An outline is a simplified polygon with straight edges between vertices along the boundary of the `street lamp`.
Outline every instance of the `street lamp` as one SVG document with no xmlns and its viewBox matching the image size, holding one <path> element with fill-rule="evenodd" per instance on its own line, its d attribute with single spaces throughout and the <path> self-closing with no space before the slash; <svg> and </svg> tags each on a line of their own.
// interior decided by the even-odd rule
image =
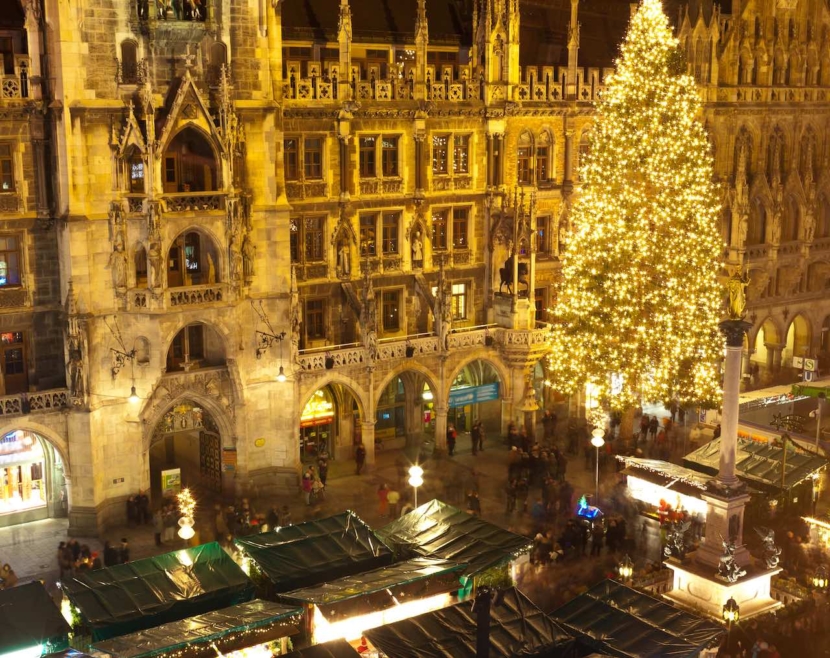
<svg viewBox="0 0 830 658">
<path fill-rule="evenodd" d="M 723 618 L 727 625 L 727 630 L 726 647 L 728 648 L 730 643 L 731 629 L 734 623 L 738 623 L 740 616 L 740 608 L 734 598 L 730 597 L 724 605 L 722 613 Z"/>
<path fill-rule="evenodd" d="M 619 564 L 617 568 L 620 576 L 623 582 L 628 582 L 632 578 L 634 569 L 634 564 L 630 557 L 626 554 L 623 559 Z"/>
<path fill-rule="evenodd" d="M 812 583 L 814 587 L 819 590 L 823 590 L 827 588 L 828 584 L 828 575 L 826 567 L 824 565 L 820 565 L 817 569 L 815 573 L 812 577 Z"/>
<path fill-rule="evenodd" d="M 418 487 L 424 484 L 423 475 L 424 473 L 423 468 L 417 465 L 412 465 L 408 471 L 410 476 L 408 481 L 409 485 L 413 487 L 414 493 L 414 504 L 416 508 L 418 507 L 417 496 Z"/>
<path fill-rule="evenodd" d="M 596 479 L 595 481 L 596 485 L 595 500 L 594 505 L 598 507 L 599 497 L 599 449 L 604 446 L 605 442 L 603 429 L 597 427 L 592 432 L 591 444 L 596 448 Z"/>
</svg>

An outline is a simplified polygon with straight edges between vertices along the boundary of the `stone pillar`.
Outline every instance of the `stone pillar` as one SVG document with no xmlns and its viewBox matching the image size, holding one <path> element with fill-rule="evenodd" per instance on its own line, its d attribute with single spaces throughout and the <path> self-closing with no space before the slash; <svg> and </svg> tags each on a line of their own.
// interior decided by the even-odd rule
<svg viewBox="0 0 830 658">
<path fill-rule="evenodd" d="M 773 352 L 773 356 L 772 369 L 774 373 L 778 373 L 781 369 L 782 363 L 782 355 L 784 347 L 783 345 L 775 345 Z"/>
<path fill-rule="evenodd" d="M 366 450 L 366 466 L 369 467 L 373 466 L 375 462 L 375 421 L 364 421 L 361 422 L 362 432 L 361 439 Z"/>
<path fill-rule="evenodd" d="M 23 6 L 25 13 L 25 23 L 28 52 L 30 59 L 28 77 L 29 98 L 38 100 L 42 98 L 41 48 L 42 50 L 40 25 L 41 17 L 41 7 L 40 2 L 24 2 Z"/>
<path fill-rule="evenodd" d="M 487 157 L 486 176 L 486 183 L 488 188 L 494 186 L 494 173 L 493 169 L 494 165 L 494 135 L 488 132 L 486 135 L 487 146 L 486 159 Z"/>
<path fill-rule="evenodd" d="M 568 186 L 572 186 L 573 176 L 573 164 L 574 160 L 573 153 L 574 130 L 570 129 L 565 131 L 564 173 L 563 185 Z"/>
<path fill-rule="evenodd" d="M 350 179 L 349 156 L 349 146 L 351 138 L 350 132 L 350 125 L 348 121 L 339 122 L 338 129 L 339 154 L 340 202 L 347 202 L 350 197 Z"/>
<path fill-rule="evenodd" d="M 448 408 L 435 406 L 433 410 L 435 414 L 435 447 L 436 451 L 445 452 L 447 448 L 446 443 L 447 421 Z"/>
<path fill-rule="evenodd" d="M 500 186 L 504 184 L 504 134 L 496 134 L 494 137 L 494 154 L 493 158 L 494 170 L 494 186 Z"/>
<path fill-rule="evenodd" d="M 772 344 L 765 344 L 766 351 L 766 362 L 765 366 L 768 374 L 772 374 L 774 366 L 774 359 L 776 346 Z"/>
<path fill-rule="evenodd" d="M 718 481 L 729 487 L 734 487 L 740 483 L 735 473 L 735 465 L 737 446 L 738 415 L 741 368 L 741 357 L 744 333 L 752 324 L 739 320 L 727 320 L 720 324 L 721 331 L 726 335 L 726 356 L 724 365 L 723 388 L 723 410 Z"/>
</svg>

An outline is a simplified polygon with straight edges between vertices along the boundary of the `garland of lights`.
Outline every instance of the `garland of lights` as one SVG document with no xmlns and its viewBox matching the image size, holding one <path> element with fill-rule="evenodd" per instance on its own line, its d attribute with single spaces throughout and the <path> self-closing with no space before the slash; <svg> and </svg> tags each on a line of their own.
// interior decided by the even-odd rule
<svg viewBox="0 0 830 658">
<path fill-rule="evenodd" d="M 597 106 L 591 149 L 581 164 L 582 190 L 570 216 L 574 231 L 564 255 L 551 336 L 550 379 L 547 383 L 563 393 L 572 393 L 589 383 L 597 388 L 602 405 L 624 411 L 642 400 L 662 402 L 676 400 L 683 406 L 715 406 L 720 398 L 719 367 L 724 345 L 717 325 L 723 298 L 717 274 L 722 246 L 717 227 L 720 205 L 713 177 L 713 162 L 705 129 L 699 120 L 701 101 L 693 78 L 680 71 L 686 67 L 659 0 L 642 0 L 621 48 L 621 56 Z"/>
<path fill-rule="evenodd" d="M 662 469 L 643 464 L 639 462 L 631 461 L 625 456 L 617 455 L 617 459 L 626 465 L 637 469 L 664 476 L 673 480 L 673 482 L 666 484 L 665 488 L 671 487 L 674 483 L 678 481 L 704 491 L 708 489 L 708 484 L 701 482 L 685 476 L 674 473 L 669 473 Z"/>
<path fill-rule="evenodd" d="M 191 538 L 195 535 L 195 531 L 193 530 L 196 502 L 188 488 L 184 488 L 177 496 L 178 507 L 182 516 L 178 522 L 180 528 L 177 535 L 186 540 Z"/>
</svg>

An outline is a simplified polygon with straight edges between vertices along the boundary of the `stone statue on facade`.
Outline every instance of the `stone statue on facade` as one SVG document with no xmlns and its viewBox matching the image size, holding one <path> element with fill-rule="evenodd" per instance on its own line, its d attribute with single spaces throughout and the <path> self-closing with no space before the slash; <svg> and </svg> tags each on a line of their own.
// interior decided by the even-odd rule
<svg viewBox="0 0 830 658">
<path fill-rule="evenodd" d="M 748 231 L 748 217 L 746 214 L 742 214 L 739 218 L 738 223 L 738 248 L 745 248 L 746 246 Z"/>
<path fill-rule="evenodd" d="M 412 263 L 414 267 L 421 267 L 423 260 L 423 245 L 420 231 L 415 233 L 412 243 Z"/>
<path fill-rule="evenodd" d="M 717 577 L 730 583 L 735 583 L 740 578 L 746 575 L 746 570 L 738 565 L 735 558 L 735 553 L 737 549 L 734 541 L 723 540 L 723 553 L 720 559 L 718 568 Z"/>
<path fill-rule="evenodd" d="M 243 240 L 241 250 L 243 262 L 243 271 L 246 284 L 252 282 L 254 271 L 254 264 L 256 248 L 251 239 L 249 234 L 246 234 Z"/>
<path fill-rule="evenodd" d="M 339 276 L 346 277 L 350 276 L 351 272 L 351 254 L 348 239 L 342 239 L 338 246 L 337 257 L 337 267 Z"/>
<path fill-rule="evenodd" d="M 162 287 L 161 276 L 161 250 L 159 241 L 153 239 L 150 243 L 148 253 L 149 275 L 148 280 L 149 288 L 152 290 L 158 289 Z"/>
<path fill-rule="evenodd" d="M 763 544 L 763 556 L 767 569 L 773 569 L 777 568 L 780 560 L 781 550 L 775 543 L 775 534 L 774 530 L 763 527 L 755 528 L 756 532 L 762 540 Z"/>
<path fill-rule="evenodd" d="M 86 393 L 83 352 L 80 335 L 72 335 L 70 332 L 68 350 L 69 360 L 68 364 L 69 370 L 69 387 L 71 396 L 76 404 L 81 404 L 84 398 Z"/>
<path fill-rule="evenodd" d="M 803 227 L 803 239 L 807 242 L 812 242 L 815 234 L 815 217 L 813 209 L 808 209 L 804 216 Z"/>
<path fill-rule="evenodd" d="M 230 275 L 232 283 L 239 285 L 242 283 L 243 267 L 243 259 L 239 243 L 239 238 L 235 235 L 232 234 L 229 247 L 230 265 Z"/>
<path fill-rule="evenodd" d="M 746 289 L 750 280 L 749 273 L 744 271 L 739 267 L 733 267 L 728 270 L 730 275 L 727 281 L 728 301 L 728 318 L 731 320 L 743 320 L 746 315 Z"/>
<path fill-rule="evenodd" d="M 123 235 L 120 230 L 115 235 L 115 239 L 112 252 L 110 256 L 109 263 L 112 273 L 113 283 L 117 293 L 125 293 L 127 286 L 127 257 L 125 252 Z"/>
</svg>

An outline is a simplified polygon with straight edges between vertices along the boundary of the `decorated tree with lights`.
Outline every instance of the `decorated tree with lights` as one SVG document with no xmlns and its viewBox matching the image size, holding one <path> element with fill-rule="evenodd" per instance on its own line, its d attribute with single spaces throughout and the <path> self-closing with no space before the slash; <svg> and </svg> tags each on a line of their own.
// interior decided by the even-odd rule
<svg viewBox="0 0 830 658">
<path fill-rule="evenodd" d="M 632 19 L 615 71 L 598 103 L 590 153 L 585 157 L 580 175 L 584 185 L 571 215 L 575 231 L 565 254 L 552 327 L 551 386 L 564 393 L 588 384 L 595 386 L 603 406 L 618 410 L 630 409 L 639 402 L 677 400 L 683 405 L 715 403 L 719 396 L 718 366 L 724 345 L 717 326 L 722 303 L 718 272 L 721 247 L 717 224 L 719 209 L 708 140 L 699 118 L 700 101 L 693 78 L 684 73 L 685 64 L 659 0 L 643 0 Z"/>
</svg>

